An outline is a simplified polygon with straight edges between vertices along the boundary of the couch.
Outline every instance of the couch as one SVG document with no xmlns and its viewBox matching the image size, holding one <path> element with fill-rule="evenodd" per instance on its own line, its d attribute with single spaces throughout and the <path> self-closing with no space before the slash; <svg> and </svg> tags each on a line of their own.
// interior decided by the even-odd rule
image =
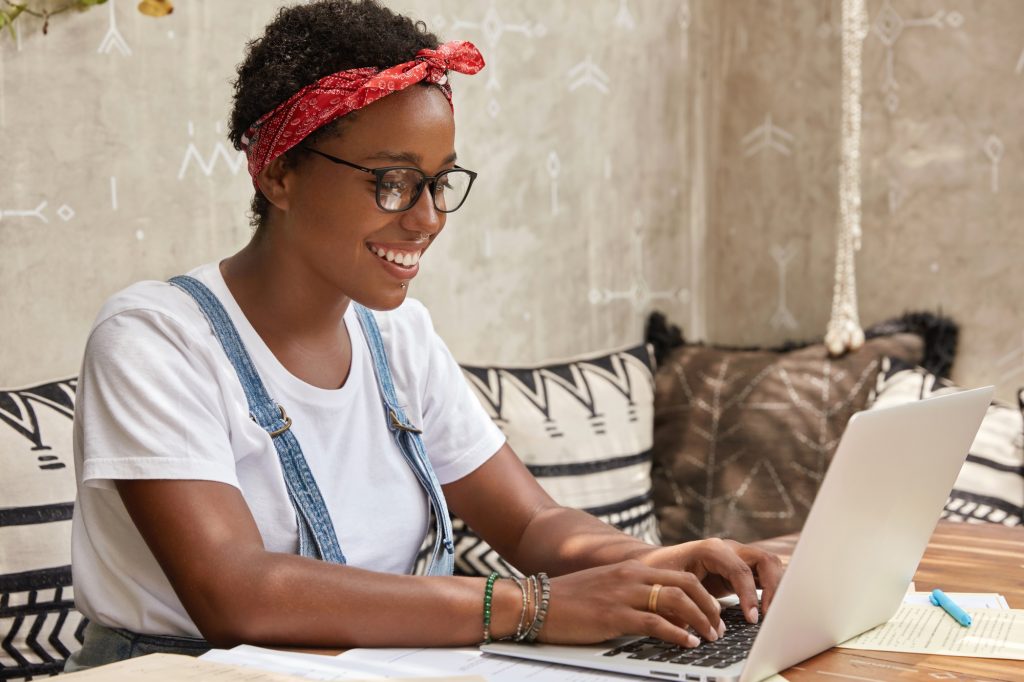
<svg viewBox="0 0 1024 682">
<path fill-rule="evenodd" d="M 854 412 L 958 389 L 947 379 L 955 353 L 956 325 L 932 315 L 909 315 L 869 328 L 865 347 L 840 359 L 829 358 L 820 343 L 792 344 L 776 349 L 724 348 L 688 343 L 663 316 L 653 315 L 645 344 L 530 366 L 464 366 L 465 379 L 530 470 L 559 502 L 585 510 L 652 544 L 721 535 L 748 541 L 799 530 L 847 420 Z M 68 655 L 80 644 L 85 619 L 74 608 L 69 542 L 74 493 L 72 442 L 75 378 L 67 378 L 23 388 L 0 390 L 0 648 L 0 679 L 23 679 L 57 673 Z M 1024 391 L 1019 405 L 993 404 L 943 514 L 959 521 L 1020 524 L 1024 499 Z M 515 570 L 460 521 L 454 518 L 458 575 L 512 574 Z"/>
</svg>

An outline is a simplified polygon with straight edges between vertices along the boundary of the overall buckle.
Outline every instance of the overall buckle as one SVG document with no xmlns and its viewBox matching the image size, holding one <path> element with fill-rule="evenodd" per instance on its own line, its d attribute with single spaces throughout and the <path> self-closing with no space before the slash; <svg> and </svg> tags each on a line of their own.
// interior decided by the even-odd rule
<svg viewBox="0 0 1024 682">
<path fill-rule="evenodd" d="M 279 403 L 277 406 L 281 414 L 281 418 L 284 422 L 284 425 L 280 428 L 268 432 L 272 438 L 280 435 L 289 430 L 292 425 L 292 420 L 286 413 L 284 408 Z M 250 414 L 251 419 L 258 424 L 258 421 L 254 415 Z"/>
<path fill-rule="evenodd" d="M 415 434 L 421 434 L 422 430 L 418 429 L 411 425 L 404 424 L 398 417 L 396 413 L 393 409 L 389 409 L 389 413 L 391 425 L 394 429 L 396 429 Z"/>
</svg>

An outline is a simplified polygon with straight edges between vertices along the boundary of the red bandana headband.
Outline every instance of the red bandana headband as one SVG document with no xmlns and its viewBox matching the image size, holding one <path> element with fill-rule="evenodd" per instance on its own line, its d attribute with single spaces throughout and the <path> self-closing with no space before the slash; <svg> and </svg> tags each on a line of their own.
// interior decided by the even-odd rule
<svg viewBox="0 0 1024 682">
<path fill-rule="evenodd" d="M 271 161 L 295 146 L 314 131 L 339 117 L 364 107 L 390 94 L 422 81 L 439 85 L 451 105 L 451 88 L 446 75 L 448 70 L 472 75 L 484 67 L 483 57 L 471 42 L 453 41 L 440 45 L 436 50 L 424 49 L 419 51 L 415 59 L 381 71 L 374 67 L 355 68 L 329 75 L 301 89 L 286 101 L 263 116 L 250 127 L 242 138 L 242 145 L 248 157 L 248 170 L 258 190 L 256 177 Z"/>
</svg>

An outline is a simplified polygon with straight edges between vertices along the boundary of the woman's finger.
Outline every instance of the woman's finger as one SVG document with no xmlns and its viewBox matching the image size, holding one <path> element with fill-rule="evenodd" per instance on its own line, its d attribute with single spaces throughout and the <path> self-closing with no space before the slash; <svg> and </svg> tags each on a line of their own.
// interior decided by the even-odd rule
<svg viewBox="0 0 1024 682">
<path fill-rule="evenodd" d="M 766 613 L 776 593 L 784 569 L 781 560 L 774 554 L 753 547 L 738 545 L 736 550 L 745 563 L 754 567 L 762 591 L 761 602 L 762 611 Z"/>
<path fill-rule="evenodd" d="M 634 618 L 631 629 L 640 634 L 657 638 L 667 642 L 688 648 L 696 648 L 700 643 L 700 639 L 684 628 L 674 624 L 660 615 L 648 612 L 642 612 L 634 611 Z"/>
<path fill-rule="evenodd" d="M 719 575 L 729 583 L 739 599 L 740 606 L 748 622 L 756 623 L 758 619 L 758 601 L 753 571 L 738 553 L 737 543 L 727 542 L 717 538 L 703 541 L 698 551 L 701 555 L 701 561 L 708 570 Z"/>
<path fill-rule="evenodd" d="M 694 602 L 687 593 L 677 587 L 666 587 L 662 589 L 661 599 L 658 604 L 657 613 L 675 625 L 680 626 L 689 625 L 692 630 L 708 641 L 716 641 L 720 635 L 719 631 L 720 617 L 709 618 Z"/>
<path fill-rule="evenodd" d="M 654 586 L 653 584 L 638 610 L 648 610 L 652 605 L 657 614 L 666 618 L 678 626 L 688 625 L 702 636 L 711 641 L 717 640 L 720 620 L 720 604 L 704 587 L 694 573 L 649 569 L 644 579 L 661 585 L 656 598 L 652 597 Z"/>
</svg>

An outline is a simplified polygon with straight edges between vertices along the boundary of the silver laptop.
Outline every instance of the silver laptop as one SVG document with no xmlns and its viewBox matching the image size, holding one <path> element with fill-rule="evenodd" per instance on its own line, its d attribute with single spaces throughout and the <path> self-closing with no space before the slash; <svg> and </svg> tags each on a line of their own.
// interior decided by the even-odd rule
<svg viewBox="0 0 1024 682">
<path fill-rule="evenodd" d="M 812 507 L 769 612 L 757 626 L 748 627 L 737 609 L 723 610 L 728 633 L 716 642 L 704 642 L 695 649 L 677 648 L 650 638 L 623 638 L 595 646 L 528 645 L 499 642 L 481 646 L 484 652 L 660 679 L 709 682 L 757 682 L 887 621 L 899 608 L 994 392 L 991 386 L 892 407 L 857 413 L 851 418 Z"/>
</svg>

